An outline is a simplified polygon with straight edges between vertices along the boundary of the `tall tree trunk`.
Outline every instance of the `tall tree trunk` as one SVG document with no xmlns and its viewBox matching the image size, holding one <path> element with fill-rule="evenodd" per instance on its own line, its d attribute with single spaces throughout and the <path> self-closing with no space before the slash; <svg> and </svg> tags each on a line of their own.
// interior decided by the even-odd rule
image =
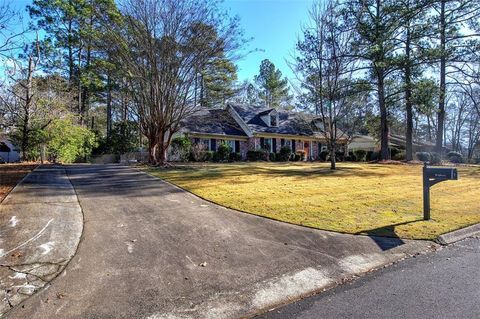
<svg viewBox="0 0 480 319">
<path fill-rule="evenodd" d="M 330 168 L 331 170 L 335 170 L 336 168 L 336 147 L 335 142 L 331 142 L 330 145 Z"/>
<path fill-rule="evenodd" d="M 155 136 L 151 135 L 152 136 L 148 136 L 148 148 L 149 156 L 148 160 L 150 164 L 155 165 L 157 164 L 157 158 L 156 154 L 157 144 L 157 140 Z"/>
<path fill-rule="evenodd" d="M 440 11 L 440 48 L 441 52 L 440 65 L 440 79 L 439 98 L 437 116 L 436 148 L 436 152 L 441 154 L 443 149 L 444 125 L 445 117 L 445 107 L 446 85 L 446 51 L 445 53 L 446 45 L 446 29 L 445 4 L 446 0 L 441 0 L 440 2 L 441 6 Z"/>
<path fill-rule="evenodd" d="M 109 72 L 107 75 L 107 94 L 106 105 L 107 111 L 106 109 L 107 115 L 107 139 L 109 139 L 111 134 L 112 128 L 112 96 L 111 77 Z"/>
<path fill-rule="evenodd" d="M 409 161 L 413 160 L 413 115 L 412 94 L 411 71 L 411 60 L 410 62 L 411 54 L 411 41 L 410 22 L 408 21 L 406 25 L 406 38 L 405 53 L 406 57 L 405 76 L 405 96 L 406 118 L 406 160 Z"/>
<path fill-rule="evenodd" d="M 378 69 L 378 79 L 377 83 L 378 95 L 380 114 L 380 121 L 381 119 L 380 128 L 380 138 L 381 142 L 380 159 L 382 160 L 386 160 L 390 159 L 389 144 L 389 137 L 388 118 L 387 107 L 385 101 L 384 73 L 383 69 Z"/>
</svg>

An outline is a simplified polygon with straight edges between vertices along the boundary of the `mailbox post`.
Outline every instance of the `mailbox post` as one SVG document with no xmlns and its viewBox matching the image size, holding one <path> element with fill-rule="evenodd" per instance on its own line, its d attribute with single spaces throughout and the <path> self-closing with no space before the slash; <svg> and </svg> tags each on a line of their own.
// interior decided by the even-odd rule
<svg viewBox="0 0 480 319">
<path fill-rule="evenodd" d="M 424 163 L 423 172 L 423 196 L 424 216 L 424 220 L 430 220 L 430 187 L 440 182 L 448 180 L 458 180 L 458 174 L 456 168 L 450 168 L 428 167 L 426 162 Z"/>
</svg>

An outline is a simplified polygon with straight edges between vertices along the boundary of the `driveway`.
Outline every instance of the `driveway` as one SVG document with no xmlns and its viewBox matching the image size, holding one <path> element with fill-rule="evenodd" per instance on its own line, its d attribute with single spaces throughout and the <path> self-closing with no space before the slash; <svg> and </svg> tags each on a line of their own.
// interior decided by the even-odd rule
<svg viewBox="0 0 480 319">
<path fill-rule="evenodd" d="M 67 167 L 67 172 L 77 194 L 84 216 L 84 226 L 77 252 L 63 272 L 44 289 L 7 313 L 8 318 L 235 318 L 249 315 L 324 289 L 360 274 L 415 254 L 434 249 L 435 245 L 430 242 L 346 235 L 310 229 L 278 222 L 230 210 L 210 203 L 167 183 L 131 168 L 115 165 L 77 165 Z"/>
</svg>

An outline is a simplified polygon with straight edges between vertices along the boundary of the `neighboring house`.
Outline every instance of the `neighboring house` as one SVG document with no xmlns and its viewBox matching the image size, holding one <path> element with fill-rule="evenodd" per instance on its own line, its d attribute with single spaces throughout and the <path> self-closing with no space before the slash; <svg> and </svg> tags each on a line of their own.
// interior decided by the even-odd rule
<svg viewBox="0 0 480 319">
<path fill-rule="evenodd" d="M 0 162 L 4 162 L 8 163 L 19 162 L 20 160 L 20 154 L 19 150 L 15 148 L 13 144 L 4 136 L 0 136 Z"/>
<path fill-rule="evenodd" d="M 352 138 L 348 146 L 348 151 L 362 150 L 369 151 L 380 151 L 380 143 L 373 137 L 366 135 L 356 135 L 352 137 Z M 389 145 L 391 148 L 404 149 L 406 148 L 406 140 L 405 136 L 393 134 L 390 134 L 389 139 Z M 413 141 L 413 152 L 432 152 L 435 148 L 435 144 L 431 143 L 421 142 L 417 141 Z"/>
<path fill-rule="evenodd" d="M 326 141 L 322 129 L 323 125 L 320 119 L 302 113 L 236 104 L 228 104 L 224 109 L 205 109 L 183 121 L 180 133 L 189 137 L 193 143 L 203 143 L 211 151 L 216 151 L 219 143 L 228 143 L 234 152 L 240 153 L 244 160 L 249 150 L 255 150 L 266 149 L 273 153 L 279 153 L 281 146 L 289 146 L 293 152 L 303 150 L 308 160 L 318 160 L 320 152 L 326 149 Z M 342 136 L 339 140 L 340 147 L 339 151 L 344 152 L 346 147 L 347 138 Z"/>
</svg>

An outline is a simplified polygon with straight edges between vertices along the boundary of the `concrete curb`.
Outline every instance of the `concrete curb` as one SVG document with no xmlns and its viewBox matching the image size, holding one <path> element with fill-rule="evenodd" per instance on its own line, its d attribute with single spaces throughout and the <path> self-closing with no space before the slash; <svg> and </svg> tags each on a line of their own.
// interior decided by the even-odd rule
<svg viewBox="0 0 480 319">
<path fill-rule="evenodd" d="M 9 194 L 0 205 L 0 317 L 35 293 L 60 274 L 76 252 L 83 230 L 83 215 L 74 189 L 63 167 L 58 165 L 44 166 L 39 166 L 26 176 Z"/>
<path fill-rule="evenodd" d="M 464 239 L 478 235 L 480 235 L 480 223 L 470 226 L 454 231 L 444 234 L 440 235 L 436 240 L 436 242 L 442 245 L 448 245 Z"/>
</svg>

